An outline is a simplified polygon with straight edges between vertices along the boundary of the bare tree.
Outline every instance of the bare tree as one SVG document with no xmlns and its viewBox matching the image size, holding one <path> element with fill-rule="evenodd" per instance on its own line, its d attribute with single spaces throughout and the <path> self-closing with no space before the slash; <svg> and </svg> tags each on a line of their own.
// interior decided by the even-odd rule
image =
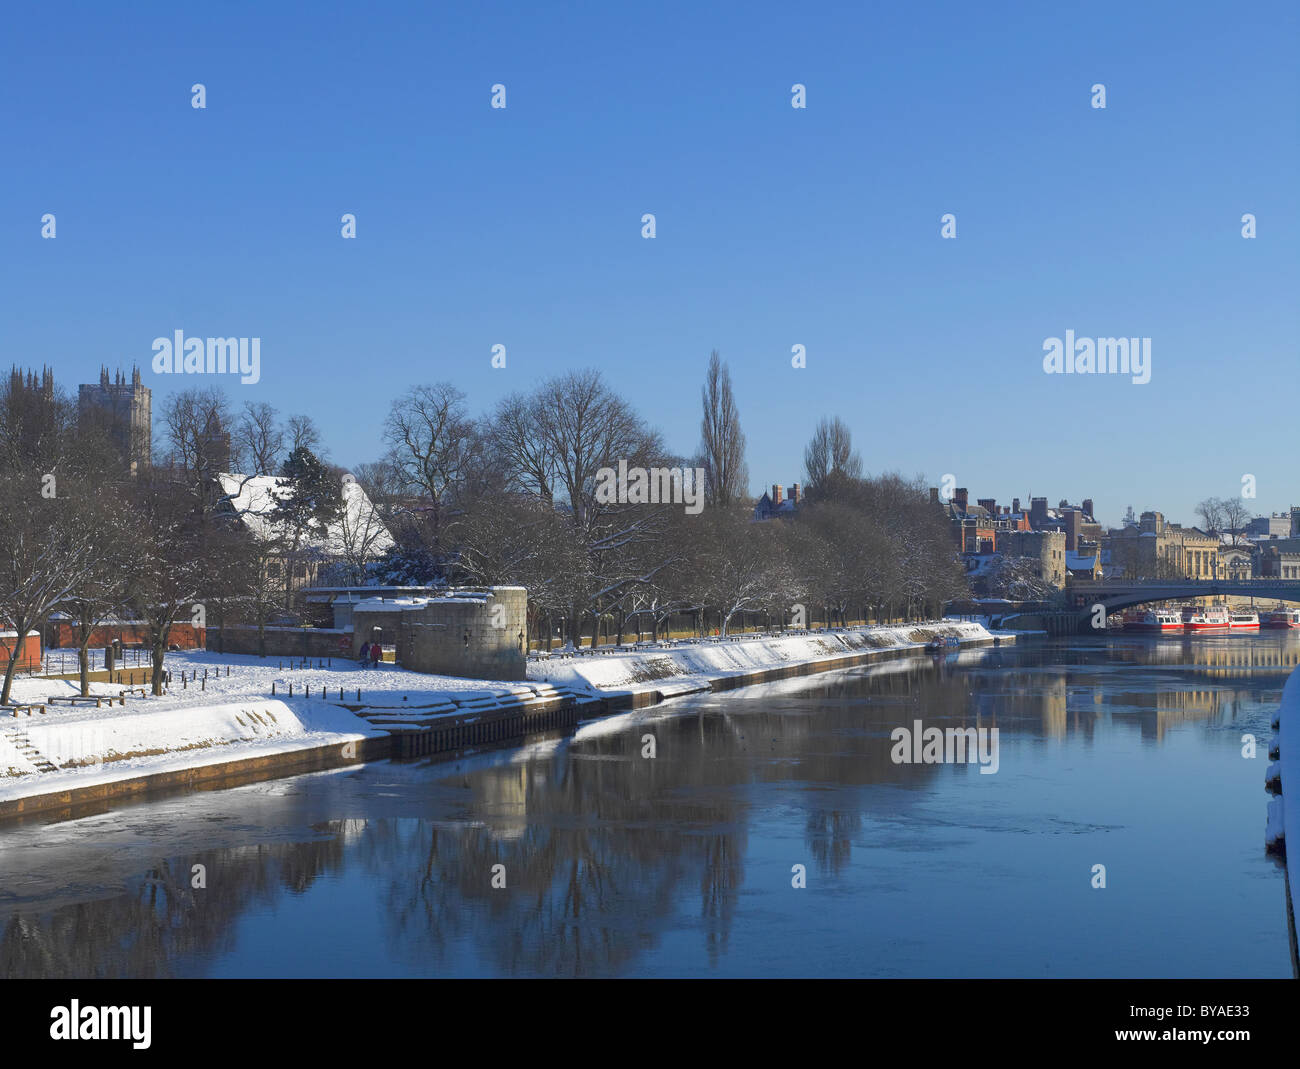
<svg viewBox="0 0 1300 1069">
<path fill-rule="evenodd" d="M 152 664 L 152 692 L 160 696 L 164 682 L 164 664 L 171 628 L 187 609 L 193 615 L 209 579 L 214 554 L 210 543 L 220 534 L 203 508 L 201 497 L 189 487 L 170 481 L 156 469 L 131 488 L 133 516 L 140 541 L 139 553 L 132 577 L 130 605 L 148 630 Z"/>
<path fill-rule="evenodd" d="M 431 505 L 434 537 L 437 538 L 447 497 L 453 492 L 464 476 L 473 439 L 473 426 L 464 406 L 465 395 L 449 382 L 414 387 L 403 397 L 393 402 L 384 430 L 385 439 L 391 449 L 392 462 L 399 468 L 409 489 L 428 497 Z"/>
<path fill-rule="evenodd" d="M 513 488 L 535 494 L 548 504 L 552 500 L 556 463 L 550 439 L 546 432 L 539 399 L 515 392 L 503 399 L 498 405 L 489 423 L 488 433 L 501 456 Z"/>
<path fill-rule="evenodd" d="M 1201 518 L 1207 533 L 1218 533 L 1224 527 L 1224 502 L 1218 498 L 1211 497 L 1204 500 L 1198 504 L 1195 510 L 1196 515 Z"/>
<path fill-rule="evenodd" d="M 132 512 L 113 486 L 86 487 L 87 498 L 84 504 L 94 528 L 94 551 L 90 565 L 76 590 L 60 606 L 71 619 L 78 644 L 78 659 L 81 695 L 89 695 L 89 645 L 97 629 L 111 616 L 120 612 L 126 601 L 130 587 L 136 535 Z"/>
<path fill-rule="evenodd" d="M 748 473 L 745 457 L 746 439 L 740 425 L 728 368 L 721 360 L 718 350 L 714 350 L 711 355 L 702 394 L 702 452 L 709 503 L 725 509 L 748 495 Z"/>
<path fill-rule="evenodd" d="M 228 467 L 237 468 L 239 458 L 232 441 L 226 437 L 231 421 L 229 402 L 225 394 L 213 386 L 182 391 L 169 397 L 162 410 L 163 438 L 166 464 L 177 470 L 189 482 L 203 482 L 216 475 L 218 471 Z"/>
<path fill-rule="evenodd" d="M 824 490 L 827 483 L 838 477 L 852 479 L 861 478 L 863 469 L 861 457 L 852 450 L 851 431 L 838 417 L 828 419 L 823 417 L 805 451 L 806 482 L 809 486 Z"/>
<path fill-rule="evenodd" d="M 320 432 L 311 417 L 301 414 L 289 416 L 286 425 L 286 440 L 283 444 L 290 453 L 300 449 L 306 449 L 318 456 L 323 456 Z"/>
<path fill-rule="evenodd" d="M 82 493 L 68 479 L 10 470 L 0 473 L 0 545 L 5 548 L 0 560 L 0 617 L 18 634 L 6 662 L 0 704 L 9 703 L 14 674 L 22 652 L 25 636 L 45 622 L 50 612 L 80 590 L 95 560 L 95 523 Z"/>
<path fill-rule="evenodd" d="M 1251 518 L 1251 512 L 1247 507 L 1243 499 L 1239 496 L 1229 497 L 1220 501 L 1223 531 L 1231 536 L 1231 544 L 1235 545 L 1246 542 L 1245 529 Z"/>
<path fill-rule="evenodd" d="M 285 446 L 285 433 L 278 423 L 276 410 L 266 402 L 246 402 L 235 432 L 244 466 L 251 475 L 271 475 L 277 470 Z"/>
<path fill-rule="evenodd" d="M 6 661 L 0 704 L 9 702 L 13 677 L 28 633 L 47 621 L 49 613 L 79 589 L 95 560 L 96 539 L 94 499 L 95 487 L 111 466 L 99 434 L 77 435 L 73 407 L 56 391 L 51 373 L 21 375 L 16 369 L 0 396 L 0 627 L 10 626 L 17 635 Z"/>
<path fill-rule="evenodd" d="M 657 434 L 648 429 L 630 405 L 606 386 L 598 371 L 584 370 L 565 374 L 544 384 L 537 405 L 543 435 L 555 463 L 558 485 L 567 497 L 573 523 L 580 529 L 588 528 L 601 510 L 595 499 L 595 481 L 600 468 L 616 467 L 621 459 L 631 466 L 651 466 L 666 453 Z"/>
</svg>

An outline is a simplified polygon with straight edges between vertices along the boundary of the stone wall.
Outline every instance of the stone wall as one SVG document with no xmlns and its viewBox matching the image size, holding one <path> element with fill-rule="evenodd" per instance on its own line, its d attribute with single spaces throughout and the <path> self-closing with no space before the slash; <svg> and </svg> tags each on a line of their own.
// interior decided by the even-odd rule
<svg viewBox="0 0 1300 1069">
<path fill-rule="evenodd" d="M 452 592 L 445 596 L 423 599 L 402 598 L 389 601 L 374 598 L 353 606 L 353 654 L 358 656 L 360 648 L 379 629 L 381 643 L 396 646 L 396 662 L 407 669 L 428 673 L 497 680 L 522 680 L 526 678 L 526 625 L 527 591 L 521 587 L 495 587 L 482 591 Z"/>
<path fill-rule="evenodd" d="M 265 631 L 265 652 L 267 656 L 324 658 L 329 657 L 354 658 L 351 632 L 330 629 L 267 627 Z M 259 651 L 258 630 L 256 626 L 242 625 L 226 625 L 224 629 L 209 627 L 206 632 L 208 652 L 257 655 Z"/>
</svg>

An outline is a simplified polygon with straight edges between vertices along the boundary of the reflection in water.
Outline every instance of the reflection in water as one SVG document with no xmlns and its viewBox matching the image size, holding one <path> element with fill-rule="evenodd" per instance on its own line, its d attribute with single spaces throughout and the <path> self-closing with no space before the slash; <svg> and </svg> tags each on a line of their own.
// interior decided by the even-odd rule
<svg viewBox="0 0 1300 1069">
<path fill-rule="evenodd" d="M 299 939 L 276 919 L 372 926 L 377 937 L 360 951 L 372 974 L 605 975 L 732 972 L 991 974 L 1005 958 L 951 937 L 907 940 L 876 919 L 986 899 L 992 908 L 1023 883 L 1030 913 L 985 922 L 1008 932 L 1041 922 L 1046 938 L 1061 938 L 1058 912 L 1072 891 L 1054 886 L 1057 843 L 1032 836 L 1109 835 L 1142 813 L 1097 813 L 1097 787 L 1075 767 L 1091 751 L 1104 783 L 1127 777 L 1136 746 L 1156 745 L 1160 769 L 1176 761 L 1220 761 L 1216 728 L 1260 730 L 1300 649 L 1296 636 L 1183 640 L 1081 639 L 900 661 L 705 696 L 583 727 L 574 738 L 443 762 L 393 763 L 128 807 L 91 820 L 0 830 L 0 976 L 163 977 L 285 970 Z M 1002 771 L 985 778 L 964 767 L 891 763 L 889 732 L 917 720 L 936 727 L 997 727 L 1003 748 Z M 1247 885 L 1269 869 L 1236 847 L 1243 831 L 1227 827 L 1224 842 L 1203 842 L 1198 858 L 1215 857 Z M 838 897 L 801 899 L 789 890 L 790 861 L 805 862 L 813 883 Z M 1169 731 L 1189 725 L 1203 745 L 1192 759 L 1165 750 Z M 1071 943 L 1060 950 L 1080 976 L 1114 972 Z M 877 956 L 836 957 L 839 939 L 872 946 Z M 283 941 L 269 966 L 248 948 L 256 940 Z M 1272 968 L 1267 930 L 1246 970 Z M 1029 956 L 1011 965 L 1012 974 L 1039 975 L 1045 967 Z M 313 971 L 337 976 L 326 946 L 317 948 Z M 1166 947 L 1152 943 L 1136 972 L 1165 960 Z M 1133 856 L 1166 848 L 1153 829 Z M 641 756 L 645 734 L 656 736 L 657 758 Z M 194 865 L 205 866 L 206 887 L 193 887 Z M 815 902 L 817 908 L 789 916 L 790 903 Z M 946 886 L 960 870 L 961 889 Z"/>
</svg>

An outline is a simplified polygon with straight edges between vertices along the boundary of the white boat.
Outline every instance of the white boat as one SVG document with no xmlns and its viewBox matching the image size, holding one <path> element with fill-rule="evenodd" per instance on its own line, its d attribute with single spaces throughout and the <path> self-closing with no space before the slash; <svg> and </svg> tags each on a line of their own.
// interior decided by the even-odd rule
<svg viewBox="0 0 1300 1069">
<path fill-rule="evenodd" d="M 1176 609 L 1130 609 L 1123 613 L 1123 627 L 1126 631 L 1149 632 L 1161 633 L 1166 632 L 1181 632 L 1185 629 L 1181 612 Z"/>
<path fill-rule="evenodd" d="M 1190 607 L 1184 608 L 1182 613 L 1185 630 L 1191 632 L 1226 630 L 1230 629 L 1230 615 L 1228 609 L 1224 606 L 1210 606 L 1204 608 Z"/>
</svg>

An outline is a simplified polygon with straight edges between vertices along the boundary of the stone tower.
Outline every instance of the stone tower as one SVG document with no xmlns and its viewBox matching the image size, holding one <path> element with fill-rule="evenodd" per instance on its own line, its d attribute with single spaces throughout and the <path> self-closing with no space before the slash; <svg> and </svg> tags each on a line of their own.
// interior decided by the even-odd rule
<svg viewBox="0 0 1300 1069">
<path fill-rule="evenodd" d="M 129 384 L 120 369 L 111 380 L 107 367 L 102 367 L 99 384 L 81 384 L 78 389 L 78 404 L 79 420 L 99 421 L 117 445 L 133 474 L 150 464 L 152 437 L 151 390 L 142 385 L 138 367 L 133 368 Z"/>
</svg>

